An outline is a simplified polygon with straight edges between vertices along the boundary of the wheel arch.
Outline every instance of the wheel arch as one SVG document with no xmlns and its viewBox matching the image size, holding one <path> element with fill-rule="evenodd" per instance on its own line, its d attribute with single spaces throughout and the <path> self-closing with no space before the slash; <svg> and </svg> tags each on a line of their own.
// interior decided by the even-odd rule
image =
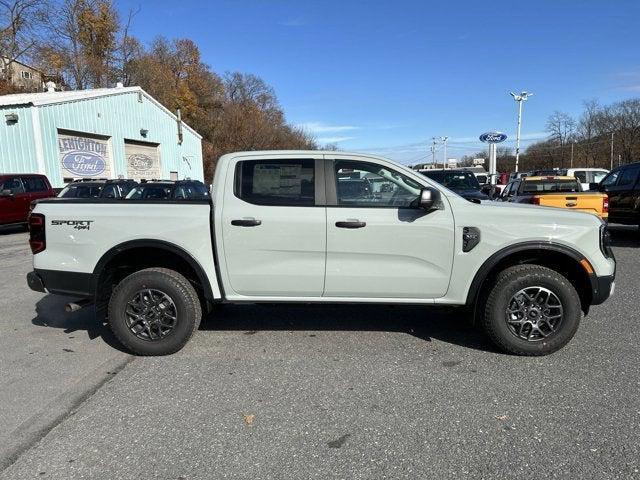
<svg viewBox="0 0 640 480">
<path fill-rule="evenodd" d="M 119 268 L 128 273 L 151 267 L 163 267 L 172 269 L 181 273 L 193 283 L 199 289 L 202 296 L 208 302 L 216 301 L 208 277 L 200 264 L 191 254 L 181 247 L 171 242 L 153 239 L 137 239 L 118 244 L 105 252 L 95 266 L 93 272 L 96 279 L 96 301 L 103 292 L 113 270 Z M 105 289 L 110 293 L 110 288 Z"/>
<path fill-rule="evenodd" d="M 593 298 L 593 293 L 597 288 L 595 274 L 588 274 L 581 262 L 586 257 L 576 250 L 565 245 L 551 242 L 523 242 L 503 248 L 488 258 L 477 271 L 469 288 L 466 301 L 467 306 L 475 306 L 483 293 L 483 285 L 494 277 L 501 271 L 511 266 L 521 264 L 535 264 L 545 266 L 563 275 L 573 283 L 580 297 L 582 310 L 587 314 Z"/>
</svg>

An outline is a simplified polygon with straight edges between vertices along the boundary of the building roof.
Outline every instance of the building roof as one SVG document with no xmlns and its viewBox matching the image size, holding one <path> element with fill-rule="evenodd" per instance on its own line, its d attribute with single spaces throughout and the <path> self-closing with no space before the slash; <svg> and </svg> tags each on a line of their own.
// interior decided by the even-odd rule
<svg viewBox="0 0 640 480">
<path fill-rule="evenodd" d="M 175 120 L 177 120 L 176 115 L 137 85 L 130 87 L 122 87 L 64 91 L 10 94 L 6 95 L 0 95 L 0 107 L 21 106 L 44 106 L 77 101 L 88 100 L 109 96 L 140 92 L 147 98 Z M 183 126 L 200 138 L 203 138 L 195 130 L 183 122 Z"/>
<path fill-rule="evenodd" d="M 38 68 L 25 63 L 19 60 L 15 59 L 11 60 L 10 58 L 2 56 L 0 58 L 3 62 L 4 64 L 15 63 L 21 65 L 30 69 L 38 72 L 44 75 L 44 71 Z"/>
</svg>

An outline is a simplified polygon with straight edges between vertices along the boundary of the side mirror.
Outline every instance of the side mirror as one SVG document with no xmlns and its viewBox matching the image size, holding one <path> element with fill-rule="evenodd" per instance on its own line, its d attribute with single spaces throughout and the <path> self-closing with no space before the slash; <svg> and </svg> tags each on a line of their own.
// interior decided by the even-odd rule
<svg viewBox="0 0 640 480">
<path fill-rule="evenodd" d="M 419 208 L 426 210 L 433 210 L 436 206 L 440 199 L 440 193 L 438 190 L 430 188 L 423 188 L 421 191 L 419 201 Z"/>
<path fill-rule="evenodd" d="M 13 197 L 14 195 L 12 190 L 8 189 L 3 189 L 5 190 L 0 191 L 0 197 Z"/>
<path fill-rule="evenodd" d="M 591 182 L 590 184 L 589 182 L 589 191 L 594 191 L 599 190 L 599 183 L 595 182 Z"/>
</svg>

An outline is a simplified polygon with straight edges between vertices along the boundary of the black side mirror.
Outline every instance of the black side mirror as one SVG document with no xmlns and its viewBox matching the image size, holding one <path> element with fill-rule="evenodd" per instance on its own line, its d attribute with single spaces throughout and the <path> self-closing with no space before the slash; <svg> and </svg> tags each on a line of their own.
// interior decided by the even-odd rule
<svg viewBox="0 0 640 480">
<path fill-rule="evenodd" d="M 1 191 L 0 192 L 0 197 L 13 197 L 14 195 L 13 191 L 10 189 L 5 189 Z"/>
<path fill-rule="evenodd" d="M 595 191 L 599 189 L 599 183 L 595 182 L 590 182 L 588 187 L 589 191 Z"/>
<path fill-rule="evenodd" d="M 423 188 L 421 191 L 419 201 L 419 208 L 426 210 L 432 210 L 436 208 L 440 200 L 440 193 L 438 190 L 430 188 Z"/>
</svg>

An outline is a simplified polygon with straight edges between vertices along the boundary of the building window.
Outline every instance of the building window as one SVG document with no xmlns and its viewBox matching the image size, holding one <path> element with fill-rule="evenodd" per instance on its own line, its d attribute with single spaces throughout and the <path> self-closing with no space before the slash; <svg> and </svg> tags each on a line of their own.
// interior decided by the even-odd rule
<svg viewBox="0 0 640 480">
<path fill-rule="evenodd" d="M 23 79 L 32 79 L 33 77 L 33 76 L 32 72 L 26 71 L 22 70 L 24 71 L 21 71 L 21 75 Z"/>
</svg>

